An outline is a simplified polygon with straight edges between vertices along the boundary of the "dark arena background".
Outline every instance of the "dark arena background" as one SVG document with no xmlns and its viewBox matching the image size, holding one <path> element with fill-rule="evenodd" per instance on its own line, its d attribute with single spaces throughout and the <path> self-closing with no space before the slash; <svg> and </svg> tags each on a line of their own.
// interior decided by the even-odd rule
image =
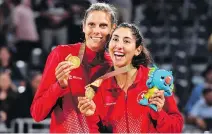
<svg viewBox="0 0 212 134">
<path fill-rule="evenodd" d="M 175 89 L 174 87 L 175 98 L 179 108 L 184 118 L 184 133 L 212 132 L 212 97 L 211 93 L 212 89 L 212 28 L 212 0 L 105 0 L 105 1 L 91 0 L 0 0 L 0 132 L 6 133 L 27 132 L 25 133 L 44 132 L 49 132 L 49 126 L 50 120 L 49 116 L 44 121 L 37 123 L 31 118 L 30 111 L 30 107 L 35 92 L 39 84 L 47 57 L 51 50 L 60 44 L 69 44 L 79 42 L 84 40 L 81 23 L 85 11 L 91 3 L 104 2 L 112 4 L 118 8 L 119 18 L 119 23 L 124 22 L 128 22 L 135 23 L 140 29 L 145 39 L 145 45 L 150 51 L 156 64 L 162 69 L 172 70 L 174 77 Z M 197 118 L 204 120 L 203 124 L 197 121 L 193 121 L 189 118 L 192 110 L 196 112 Z M 200 111 L 204 109 L 198 109 L 197 102 L 207 100 L 205 112 Z M 19 9 L 25 4 L 30 5 L 30 9 Z M 207 118 L 202 114 L 208 113 Z M 207 128 L 201 126 L 205 124 Z M 18 29 L 26 29 L 23 31 Z M 51 15 L 46 14 L 51 12 Z"/>
</svg>

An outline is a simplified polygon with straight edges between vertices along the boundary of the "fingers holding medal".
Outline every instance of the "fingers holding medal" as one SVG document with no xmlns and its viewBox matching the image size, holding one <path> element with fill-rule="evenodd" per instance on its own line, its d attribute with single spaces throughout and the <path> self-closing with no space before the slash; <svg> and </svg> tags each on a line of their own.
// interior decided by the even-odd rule
<svg viewBox="0 0 212 134">
<path fill-rule="evenodd" d="M 71 72 L 72 68 L 72 64 L 70 62 L 66 61 L 63 61 L 59 63 L 55 70 L 55 74 L 56 78 L 59 83 L 61 87 L 62 88 L 66 88 L 68 85 L 68 81 L 69 73 Z"/>
<path fill-rule="evenodd" d="M 65 59 L 65 61 L 60 62 L 56 68 L 55 70 L 55 74 L 56 78 L 59 83 L 59 84 L 61 87 L 62 88 L 66 88 L 68 86 L 68 82 L 69 74 L 71 71 L 72 70 L 78 68 L 80 64 L 80 61 L 78 57 L 74 56 L 73 57 L 70 53 Z"/>
<path fill-rule="evenodd" d="M 104 79 L 98 79 L 96 80 L 90 84 L 85 87 L 86 91 L 85 90 L 85 95 L 88 99 L 92 100 L 95 95 L 95 92 L 97 89 L 101 84 L 103 80 Z"/>
</svg>

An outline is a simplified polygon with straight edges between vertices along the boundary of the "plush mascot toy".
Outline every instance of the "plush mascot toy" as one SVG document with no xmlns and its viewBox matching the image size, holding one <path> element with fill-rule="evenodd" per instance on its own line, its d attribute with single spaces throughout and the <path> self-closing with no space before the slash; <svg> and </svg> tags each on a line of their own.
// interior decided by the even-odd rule
<svg viewBox="0 0 212 134">
<path fill-rule="evenodd" d="M 170 96 L 172 95 L 172 91 L 174 86 L 173 83 L 173 78 L 172 73 L 173 72 L 162 69 L 157 68 L 157 66 L 156 65 L 152 65 L 154 66 L 150 68 L 149 75 L 148 75 L 149 77 L 146 83 L 147 87 L 149 88 L 147 93 L 144 96 L 139 102 L 141 105 L 147 105 L 156 111 L 157 111 L 157 106 L 153 104 L 149 104 L 148 101 L 149 98 L 153 95 L 155 91 L 160 90 L 164 90 L 164 96 Z"/>
</svg>

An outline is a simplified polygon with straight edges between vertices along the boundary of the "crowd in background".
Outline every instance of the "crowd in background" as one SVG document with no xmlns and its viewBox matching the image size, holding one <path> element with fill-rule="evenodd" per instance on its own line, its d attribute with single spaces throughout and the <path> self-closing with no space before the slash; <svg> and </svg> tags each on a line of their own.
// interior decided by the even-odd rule
<svg viewBox="0 0 212 134">
<path fill-rule="evenodd" d="M 44 65 L 48 54 L 56 46 L 60 44 L 69 44 L 83 41 L 83 33 L 81 33 L 81 23 L 84 12 L 91 3 L 100 2 L 104 2 L 112 4 L 118 8 L 119 22 L 132 22 L 138 25 L 144 35 L 146 45 L 153 54 L 155 62 L 162 68 L 173 70 L 175 78 L 175 97 L 181 111 L 185 118 L 185 132 L 199 132 L 207 130 L 212 130 L 212 53 L 207 50 L 208 39 L 211 33 L 211 29 L 210 25 L 212 21 L 212 2 L 209 0 L 201 0 L 201 2 L 197 0 L 189 1 L 191 0 L 0 0 L 0 133 L 3 128 L 11 128 L 11 121 L 17 118 L 31 118 L 30 111 L 30 106 L 34 95 L 41 79 Z"/>
</svg>

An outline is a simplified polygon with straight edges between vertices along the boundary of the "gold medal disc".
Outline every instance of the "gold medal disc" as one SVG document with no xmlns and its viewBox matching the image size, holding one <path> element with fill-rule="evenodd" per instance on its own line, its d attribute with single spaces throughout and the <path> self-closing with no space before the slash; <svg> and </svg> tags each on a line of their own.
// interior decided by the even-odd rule
<svg viewBox="0 0 212 134">
<path fill-rule="evenodd" d="M 71 62 L 73 64 L 74 68 L 78 68 L 80 65 L 80 59 L 76 56 L 70 56 L 67 60 Z"/>
<path fill-rule="evenodd" d="M 88 99 L 92 100 L 95 95 L 95 91 L 93 89 L 93 87 L 92 89 L 89 85 L 88 87 L 86 87 L 85 95 Z"/>
</svg>

